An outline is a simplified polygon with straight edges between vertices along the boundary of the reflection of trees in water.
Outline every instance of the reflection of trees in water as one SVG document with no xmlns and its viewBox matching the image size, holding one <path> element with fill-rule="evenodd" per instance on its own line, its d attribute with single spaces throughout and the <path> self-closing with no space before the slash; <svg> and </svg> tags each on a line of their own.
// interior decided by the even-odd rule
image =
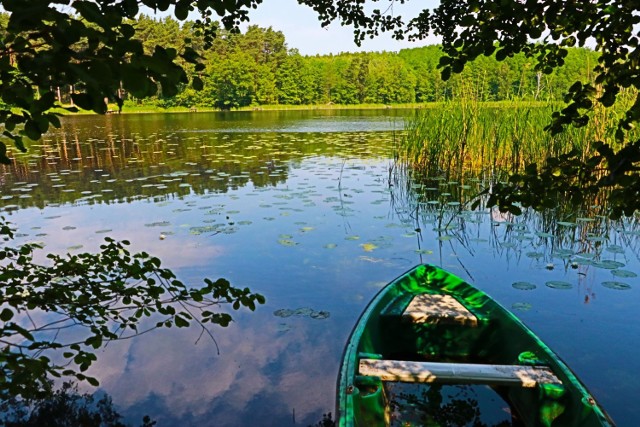
<svg viewBox="0 0 640 427">
<path fill-rule="evenodd" d="M 444 248 L 453 253 L 466 252 L 472 256 L 476 254 L 480 243 L 489 245 L 493 253 L 510 260 L 533 262 L 547 268 L 579 269 L 580 274 L 590 268 L 590 262 L 611 258 L 618 251 L 640 257 L 640 227 L 638 215 L 613 221 L 607 217 L 607 207 L 597 203 L 607 198 L 595 198 L 585 201 L 584 206 L 575 206 L 568 202 L 558 204 L 555 208 L 538 211 L 524 208 L 522 214 L 501 213 L 498 209 L 487 207 L 488 194 L 482 194 L 498 178 L 488 175 L 474 175 L 467 173 L 446 176 L 439 174 L 423 175 L 402 164 L 397 164 L 390 180 L 392 208 L 403 223 L 412 225 L 418 233 L 417 248 L 421 253 L 423 246 L 432 249 L 434 244 L 439 248 L 441 257 Z M 432 241 L 425 245 L 424 236 L 431 236 Z"/>
<path fill-rule="evenodd" d="M 317 423 L 313 425 L 308 426 L 310 427 L 334 427 L 336 426 L 335 422 L 332 418 L 332 413 L 330 412 L 322 415 L 322 419 Z"/>
<path fill-rule="evenodd" d="M 256 188 L 276 185 L 286 182 L 290 168 L 311 156 L 325 156 L 370 157 L 388 153 L 391 132 L 285 133 L 170 131 L 160 132 L 157 128 L 125 126 L 122 119 L 117 127 L 92 127 L 86 124 L 82 127 L 73 121 L 48 136 L 41 144 L 32 146 L 27 154 L 18 156 L 11 166 L 0 166 L 0 175 L 5 182 L 3 193 L 15 196 L 4 203 L 23 208 L 32 206 L 43 207 L 52 201 L 59 203 L 103 203 L 130 201 L 148 197 L 163 198 L 193 194 L 222 193 L 252 184 Z"/>
<path fill-rule="evenodd" d="M 7 401 L 0 402 L 0 424 L 7 427 L 75 426 L 92 427 L 127 427 L 122 415 L 118 413 L 112 402 L 111 398 L 107 393 L 80 394 L 76 385 L 72 383 L 64 383 L 60 388 L 46 397 L 27 401 L 13 398 Z M 157 423 L 148 416 L 144 416 L 140 427 L 152 427 Z"/>
<path fill-rule="evenodd" d="M 402 384 L 398 385 L 391 384 L 387 389 L 390 393 L 392 412 L 392 419 L 391 426 L 404 426 L 461 427 L 465 426 L 482 427 L 502 427 L 518 425 L 516 420 L 512 419 L 508 404 L 486 387 L 480 388 L 466 385 L 446 386 L 435 384 L 427 386 Z M 491 393 L 495 396 L 489 400 L 493 403 L 490 407 L 484 402 L 480 403 L 478 393 Z"/>
<path fill-rule="evenodd" d="M 392 202 L 394 210 L 403 218 L 418 225 L 423 222 L 437 226 L 436 231 L 450 231 L 445 229 L 460 231 L 474 223 L 478 224 L 488 214 L 490 220 L 505 226 L 506 232 L 503 237 L 508 238 L 524 233 L 552 234 L 554 239 L 550 241 L 552 248 L 559 248 L 578 245 L 578 251 L 596 250 L 603 243 L 603 239 L 595 239 L 596 236 L 607 237 L 617 231 L 624 231 L 627 236 L 640 234 L 637 217 L 630 217 L 620 220 L 610 220 L 607 216 L 607 207 L 598 203 L 598 198 L 585 201 L 585 206 L 574 206 L 569 203 L 559 204 L 554 208 L 537 211 L 526 209 L 519 215 L 499 212 L 497 208 L 487 208 L 488 195 L 484 193 L 496 179 L 495 177 L 466 175 L 460 176 L 418 175 L 406 167 L 396 167 L 392 182 Z"/>
</svg>

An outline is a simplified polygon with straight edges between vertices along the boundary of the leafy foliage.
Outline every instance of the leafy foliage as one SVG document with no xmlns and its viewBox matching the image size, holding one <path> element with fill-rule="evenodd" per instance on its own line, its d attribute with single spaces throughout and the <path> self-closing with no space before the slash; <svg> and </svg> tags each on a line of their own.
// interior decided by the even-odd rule
<svg viewBox="0 0 640 427">
<path fill-rule="evenodd" d="M 248 288 L 235 288 L 225 279 L 216 280 L 204 279 L 203 287 L 189 287 L 177 279 L 173 271 L 161 267 L 160 260 L 144 252 L 132 254 L 127 248 L 128 241 L 118 242 L 107 237 L 98 254 L 85 253 L 62 256 L 49 253 L 47 266 L 33 261 L 39 245 L 28 243 L 15 248 L 7 246 L 0 248 L 0 281 L 3 285 L 0 295 L 0 341 L 2 345 L 0 352 L 0 398 L 19 397 L 42 397 L 50 393 L 50 378 L 69 377 L 98 386 L 96 379 L 86 375 L 87 370 L 97 358 L 95 351 L 111 341 L 126 339 L 163 327 L 185 328 L 195 324 L 215 342 L 209 327 L 215 325 L 225 327 L 233 320 L 228 313 L 212 310 L 222 304 L 229 304 L 235 310 L 245 307 L 251 310 L 265 301 L 262 295 L 251 293 Z M 0 224 L 0 236 L 9 241 L 13 238 L 13 231 L 3 218 Z"/>
</svg>

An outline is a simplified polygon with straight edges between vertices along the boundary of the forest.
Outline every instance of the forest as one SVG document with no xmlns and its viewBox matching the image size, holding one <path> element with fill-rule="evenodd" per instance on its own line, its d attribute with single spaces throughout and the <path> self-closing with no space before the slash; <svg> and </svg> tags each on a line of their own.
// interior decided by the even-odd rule
<svg viewBox="0 0 640 427">
<path fill-rule="evenodd" d="M 203 83 L 203 90 L 196 90 L 186 84 L 176 96 L 164 96 L 159 84 L 156 96 L 140 99 L 123 92 L 117 94 L 125 100 L 125 106 L 138 106 L 232 109 L 270 105 L 345 105 L 417 103 L 434 102 L 464 98 L 485 101 L 521 100 L 526 101 L 560 101 L 563 94 L 574 80 L 590 81 L 590 71 L 597 62 L 597 53 L 587 48 L 569 48 L 565 66 L 557 69 L 550 74 L 534 71 L 532 61 L 519 54 L 498 62 L 494 56 L 482 57 L 467 65 L 464 71 L 444 82 L 440 77 L 439 61 L 442 54 L 438 45 L 388 52 L 344 53 L 333 55 L 302 56 L 296 49 L 289 49 L 283 33 L 272 28 L 249 26 L 244 33 L 233 33 L 219 28 L 212 48 L 205 50 L 202 37 L 190 21 L 180 22 L 170 17 L 158 19 L 141 14 L 133 24 L 140 40 L 149 52 L 157 45 L 180 52 L 184 49 L 184 38 L 191 39 L 205 66 L 204 72 L 197 72 Z M 59 104 L 69 105 L 74 87 L 54 87 Z M 3 13 L 0 17 L 0 27 L 4 27 L 9 17 Z M 194 66 L 184 63 L 184 67 L 193 75 Z"/>
</svg>

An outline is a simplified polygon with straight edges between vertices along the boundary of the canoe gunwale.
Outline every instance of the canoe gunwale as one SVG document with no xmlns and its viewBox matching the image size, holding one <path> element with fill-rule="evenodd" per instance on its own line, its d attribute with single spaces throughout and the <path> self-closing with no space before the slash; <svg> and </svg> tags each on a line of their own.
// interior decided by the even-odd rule
<svg viewBox="0 0 640 427">
<path fill-rule="evenodd" d="M 480 324 L 486 326 L 495 320 L 493 316 L 499 316 L 502 323 L 507 322 L 524 337 L 524 341 L 534 343 L 539 351 L 540 359 L 556 376 L 572 397 L 573 412 L 587 412 L 591 415 L 580 415 L 589 419 L 587 426 L 615 426 L 613 422 L 589 393 L 586 388 L 564 362 L 513 314 L 483 292 L 461 279 L 433 265 L 421 264 L 408 271 L 392 281 L 373 297 L 352 329 L 350 337 L 344 349 L 337 385 L 336 417 L 337 425 L 341 427 L 350 427 L 360 425 L 356 419 L 355 399 L 358 392 L 355 380 L 363 378 L 359 372 L 360 360 L 374 353 L 373 359 L 385 359 L 385 355 L 375 348 L 365 348 L 371 341 L 372 330 L 377 331 L 379 327 L 375 321 L 379 321 L 383 312 L 399 315 L 409 304 L 405 298 L 399 314 L 393 299 L 400 299 L 404 293 L 441 293 L 451 295 L 477 317 Z M 542 394 L 546 393 L 548 384 L 553 388 L 558 384 L 543 383 L 537 386 Z M 527 361 L 518 361 L 518 354 L 508 363 L 527 365 Z M 360 345 L 365 332 L 367 345 Z M 376 425 L 388 425 L 388 422 L 381 421 Z"/>
</svg>

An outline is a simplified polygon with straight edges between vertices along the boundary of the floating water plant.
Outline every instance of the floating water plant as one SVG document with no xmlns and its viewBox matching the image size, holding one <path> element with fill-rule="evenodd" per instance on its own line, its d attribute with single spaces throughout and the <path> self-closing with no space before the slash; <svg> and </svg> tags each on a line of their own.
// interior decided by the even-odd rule
<svg viewBox="0 0 640 427">
<path fill-rule="evenodd" d="M 513 288 L 520 290 L 533 290 L 537 288 L 538 287 L 534 284 L 529 282 L 524 281 L 520 281 L 518 282 L 514 282 L 512 285 Z"/>
<path fill-rule="evenodd" d="M 363 250 L 366 252 L 371 252 L 376 249 L 378 248 L 378 246 L 372 243 L 364 243 L 359 245 L 363 248 Z"/>
<path fill-rule="evenodd" d="M 614 270 L 614 269 L 618 269 L 624 267 L 625 265 L 624 263 L 612 260 L 603 260 L 599 261 L 596 261 L 592 262 L 592 265 L 598 268 Z"/>
<path fill-rule="evenodd" d="M 607 288 L 615 290 L 627 290 L 631 289 L 631 285 L 622 282 L 616 281 L 604 281 L 601 285 Z"/>
<path fill-rule="evenodd" d="M 299 244 L 299 243 L 289 239 L 280 239 L 279 238 L 278 243 L 284 246 L 295 246 Z"/>
<path fill-rule="evenodd" d="M 511 309 L 517 311 L 528 311 L 532 309 L 532 304 L 523 302 L 519 302 L 512 304 Z"/>
<path fill-rule="evenodd" d="M 616 270 L 611 270 L 611 274 L 617 277 L 628 278 L 633 278 L 637 277 L 637 274 L 631 271 L 627 270 L 615 269 Z"/>
<path fill-rule="evenodd" d="M 548 287 L 553 289 L 566 290 L 574 288 L 572 287 L 574 286 L 570 283 L 565 281 L 548 281 L 544 284 Z"/>
</svg>

